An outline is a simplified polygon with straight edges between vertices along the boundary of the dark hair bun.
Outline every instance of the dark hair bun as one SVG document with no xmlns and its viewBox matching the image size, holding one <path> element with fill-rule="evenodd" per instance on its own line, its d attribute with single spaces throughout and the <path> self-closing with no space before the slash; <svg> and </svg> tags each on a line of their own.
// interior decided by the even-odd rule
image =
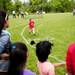
<svg viewBox="0 0 75 75">
<path fill-rule="evenodd" d="M 30 43 L 31 45 L 35 44 L 35 41 L 33 39 Z"/>
</svg>

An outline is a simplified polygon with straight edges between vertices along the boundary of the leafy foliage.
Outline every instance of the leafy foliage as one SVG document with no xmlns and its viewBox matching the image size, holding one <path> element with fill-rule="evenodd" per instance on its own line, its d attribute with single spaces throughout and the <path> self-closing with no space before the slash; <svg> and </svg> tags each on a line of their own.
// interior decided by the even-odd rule
<svg viewBox="0 0 75 75">
<path fill-rule="evenodd" d="M 74 7 L 75 9 L 75 1 L 73 0 L 48 0 L 50 1 L 44 0 L 28 0 L 30 1 L 29 4 L 20 2 L 19 0 L 15 0 L 14 4 L 11 0 L 0 0 L 0 9 L 1 9 L 11 12 L 12 10 L 16 10 L 14 11 L 19 12 L 21 10 L 26 11 L 30 13 L 36 13 L 34 12 L 39 11 L 52 12 L 69 12 L 73 10 Z"/>
</svg>

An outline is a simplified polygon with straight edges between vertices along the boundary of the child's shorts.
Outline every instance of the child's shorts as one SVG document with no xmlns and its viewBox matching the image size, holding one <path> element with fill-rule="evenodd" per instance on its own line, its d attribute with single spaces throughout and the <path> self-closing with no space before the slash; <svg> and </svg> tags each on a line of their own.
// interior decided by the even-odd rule
<svg viewBox="0 0 75 75">
<path fill-rule="evenodd" d="M 8 60 L 0 60 L 0 71 L 7 71 L 8 70 L 9 62 Z"/>
</svg>

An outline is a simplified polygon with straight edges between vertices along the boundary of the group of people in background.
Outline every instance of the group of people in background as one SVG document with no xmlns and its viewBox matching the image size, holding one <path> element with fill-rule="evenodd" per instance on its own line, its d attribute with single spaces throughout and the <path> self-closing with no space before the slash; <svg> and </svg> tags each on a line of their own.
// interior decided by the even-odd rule
<svg viewBox="0 0 75 75">
<path fill-rule="evenodd" d="M 3 71 L 3 72 L 6 71 L 6 74 L 9 75 L 36 75 L 36 73 L 31 71 L 31 70 L 26 69 L 26 65 L 28 56 L 28 50 L 27 46 L 23 43 L 22 42 L 18 42 L 12 43 L 10 39 L 10 33 L 5 29 L 9 27 L 9 20 L 7 18 L 6 12 L 2 11 L 0 11 L 0 72 Z M 37 65 L 38 69 L 40 75 L 55 75 L 55 67 L 66 64 L 64 63 L 62 63 L 52 64 L 49 60 L 48 62 L 48 57 L 52 52 L 52 48 L 53 44 L 51 42 L 47 41 L 40 41 L 40 42 L 36 44 L 36 52 L 35 50 L 36 56 L 38 59 Z M 74 43 L 72 44 L 68 47 L 68 48 L 66 60 L 66 63 L 67 71 L 68 75 L 75 75 L 75 43 Z M 34 33 L 34 22 L 31 18 L 29 24 L 30 31 Z"/>
<path fill-rule="evenodd" d="M 21 18 L 24 18 L 25 15 L 28 15 L 27 11 L 26 13 L 23 11 L 19 11 L 17 14 L 15 10 L 12 11 L 13 18 L 16 18 L 17 15 L 18 17 L 21 16 Z M 75 8 L 73 8 L 73 15 L 75 15 Z M 40 12 L 37 11 L 36 13 L 38 14 Z M 41 12 L 44 13 L 46 12 Z"/>
<path fill-rule="evenodd" d="M 75 7 L 73 10 L 73 16 L 75 16 Z"/>
<path fill-rule="evenodd" d="M 23 11 L 16 13 L 17 12 L 13 10 L 12 12 L 13 18 L 16 18 L 17 15 L 19 17 L 20 14 L 22 19 L 23 18 L 24 18 L 25 13 Z"/>
</svg>

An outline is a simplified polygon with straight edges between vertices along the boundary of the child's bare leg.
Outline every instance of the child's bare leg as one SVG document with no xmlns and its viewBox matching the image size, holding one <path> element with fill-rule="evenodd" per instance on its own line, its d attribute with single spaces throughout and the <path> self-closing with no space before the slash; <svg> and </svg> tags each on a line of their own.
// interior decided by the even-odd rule
<svg viewBox="0 0 75 75">
<path fill-rule="evenodd" d="M 32 29 L 33 34 L 35 34 L 35 28 Z"/>
</svg>

